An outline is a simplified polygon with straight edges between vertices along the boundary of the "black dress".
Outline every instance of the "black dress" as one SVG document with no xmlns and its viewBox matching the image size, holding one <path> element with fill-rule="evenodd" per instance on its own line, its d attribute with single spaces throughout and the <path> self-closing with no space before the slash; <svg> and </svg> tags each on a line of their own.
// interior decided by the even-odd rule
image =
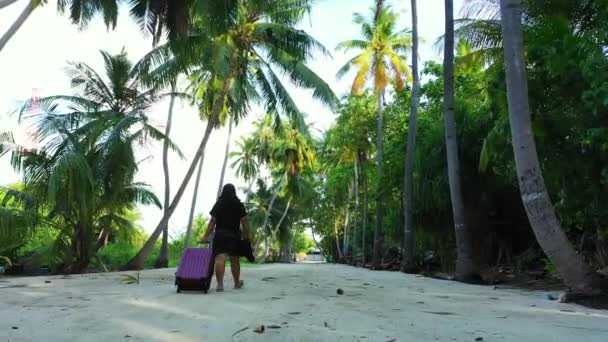
<svg viewBox="0 0 608 342">
<path fill-rule="evenodd" d="M 215 220 L 216 224 L 213 240 L 213 255 L 214 257 L 220 254 L 226 254 L 230 256 L 240 256 L 239 249 L 239 242 L 241 238 L 240 225 L 242 218 L 248 216 L 243 204 L 238 199 L 230 200 L 226 200 L 220 199 L 214 206 L 210 213 Z"/>
</svg>

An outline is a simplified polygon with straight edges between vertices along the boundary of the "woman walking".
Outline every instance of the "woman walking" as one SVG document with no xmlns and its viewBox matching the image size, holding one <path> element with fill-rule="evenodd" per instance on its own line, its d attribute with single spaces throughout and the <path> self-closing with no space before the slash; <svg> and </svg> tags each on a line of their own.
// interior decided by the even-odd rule
<svg viewBox="0 0 608 342">
<path fill-rule="evenodd" d="M 215 261 L 215 268 L 217 284 L 216 291 L 221 293 L 224 289 L 224 278 L 226 259 L 229 255 L 230 260 L 235 289 L 240 289 L 244 286 L 244 282 L 240 278 L 240 257 L 239 242 L 241 239 L 241 224 L 243 227 L 243 231 L 248 240 L 251 241 L 251 234 L 249 224 L 247 218 L 247 213 L 243 204 L 237 196 L 235 187 L 231 184 L 226 184 L 223 188 L 220 197 L 211 210 L 211 219 L 202 240 L 208 241 L 209 236 L 213 235 L 213 254 Z"/>
</svg>

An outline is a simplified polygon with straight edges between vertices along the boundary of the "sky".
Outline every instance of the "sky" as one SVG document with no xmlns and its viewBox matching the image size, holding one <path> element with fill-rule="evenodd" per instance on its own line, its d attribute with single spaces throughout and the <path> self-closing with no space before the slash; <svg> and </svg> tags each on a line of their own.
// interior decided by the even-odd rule
<svg viewBox="0 0 608 342">
<path fill-rule="evenodd" d="M 136 23 L 129 18 L 127 8 L 121 8 L 116 30 L 107 30 L 100 17 L 92 21 L 86 30 L 79 30 L 67 17 L 57 14 L 55 1 L 51 0 L 48 4 L 36 10 L 0 53 L 0 132 L 12 131 L 18 143 L 27 142 L 28 125 L 17 125 L 15 114 L 11 115 L 20 102 L 32 97 L 72 93 L 66 72 L 66 61 L 82 61 L 97 70 L 104 70 L 100 50 L 117 53 L 124 47 L 132 61 L 139 60 L 151 47 L 151 38 L 142 33 Z M 332 51 L 340 41 L 359 38 L 360 28 L 351 21 L 354 12 L 368 13 L 375 1 L 369 0 L 321 0 L 313 9 L 310 17 L 305 19 L 300 26 Z M 178 101 L 174 110 L 174 120 L 171 138 L 181 149 L 187 159 L 181 160 L 173 154 L 169 158 L 172 194 L 178 188 L 200 141 L 205 127 L 198 117 L 197 111 L 187 103 Z M 226 129 L 214 131 L 208 144 L 195 213 L 207 214 L 213 204 L 217 191 L 227 135 Z M 418 0 L 418 17 L 421 40 L 420 57 L 422 61 L 438 60 L 442 57 L 432 45 L 444 30 L 444 0 Z M 321 56 L 309 63 L 310 68 L 329 84 L 339 98 L 347 94 L 353 77 L 349 75 L 337 81 L 334 74 L 355 52 L 333 52 L 331 57 Z M 159 142 L 141 149 L 138 157 L 142 160 L 137 179 L 150 184 L 159 198 L 163 196 L 162 146 Z M 288 87 L 299 108 L 307 114 L 307 119 L 319 132 L 328 129 L 335 119 L 334 113 L 312 98 L 310 91 Z M 170 222 L 171 235 L 175 236 L 185 230 L 192 200 L 194 183 L 192 180 Z M 22 0 L 0 11 L 0 36 L 10 26 L 28 1 Z M 410 0 L 388 0 L 387 2 L 399 16 L 401 28 L 411 28 Z M 232 144 L 252 131 L 252 122 L 263 114 L 259 107 L 253 107 L 247 118 L 233 130 Z M 140 207 L 142 228 L 150 233 L 162 215 L 161 210 L 155 207 Z M 0 158 L 0 186 L 18 182 L 20 178 L 10 167 L 9 156 Z M 149 114 L 153 123 L 163 129 L 168 107 L 168 100 L 154 105 Z M 244 184 L 229 167 L 225 180 L 243 188 Z M 457 17 L 464 0 L 455 0 L 454 8 Z"/>
</svg>

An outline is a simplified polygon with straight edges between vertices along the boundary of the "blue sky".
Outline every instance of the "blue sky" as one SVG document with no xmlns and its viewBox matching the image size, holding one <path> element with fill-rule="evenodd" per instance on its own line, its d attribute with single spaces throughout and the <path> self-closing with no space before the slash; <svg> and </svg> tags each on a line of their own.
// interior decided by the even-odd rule
<svg viewBox="0 0 608 342">
<path fill-rule="evenodd" d="M 108 31 L 99 19 L 93 21 L 85 31 L 80 31 L 69 22 L 68 18 L 56 14 L 55 1 L 51 0 L 50 4 L 36 10 L 20 30 L 0 53 L 0 131 L 13 130 L 19 141 L 24 142 L 27 127 L 17 127 L 14 117 L 7 116 L 18 103 L 32 96 L 35 91 L 41 96 L 70 93 L 69 83 L 65 73 L 66 61 L 82 61 L 99 70 L 103 66 L 99 51 L 101 49 L 115 54 L 125 47 L 131 59 L 136 60 L 145 54 L 151 46 L 151 39 L 143 35 L 123 10 L 116 31 Z M 359 37 L 359 28 L 352 23 L 352 13 L 357 12 L 368 12 L 374 1 L 370 0 L 323 0 L 313 9 L 311 17 L 300 26 L 332 51 L 339 42 Z M 224 129 L 215 132 L 209 142 L 196 212 L 207 213 L 212 205 L 217 189 L 226 135 Z M 423 61 L 441 58 L 432 45 L 444 30 L 443 0 L 418 0 L 420 33 L 422 40 L 420 55 Z M 179 103 L 176 108 L 175 120 L 172 137 L 188 158 L 193 155 L 204 128 L 195 110 L 186 103 Z M 348 75 L 341 81 L 335 80 L 335 73 L 354 54 L 350 53 L 333 53 L 332 57 L 321 57 L 311 62 L 310 67 L 328 83 L 339 97 L 348 93 L 352 77 Z M 158 196 L 162 198 L 163 182 L 161 162 L 161 145 L 154 145 L 140 151 L 141 159 L 149 157 L 141 166 L 138 178 L 152 185 Z M 302 110 L 308 114 L 308 119 L 319 130 L 327 129 L 334 120 L 334 114 L 312 99 L 308 91 L 291 88 L 293 97 Z M 171 221 L 172 235 L 182 231 L 187 223 L 192 194 L 192 185 L 187 190 Z M 0 10 L 0 33 L 4 33 L 27 2 L 23 0 L 10 7 Z M 172 190 L 177 189 L 188 166 L 188 161 L 170 157 Z M 402 28 L 411 27 L 409 0 L 387 0 L 388 4 L 399 14 Z M 139 208 L 143 215 L 141 223 L 146 231 L 153 229 L 162 213 L 156 207 Z M 4 157 L 0 162 L 0 186 L 20 180 L 9 166 L 8 158 Z M 261 109 L 253 107 L 248 119 L 235 129 L 233 142 L 251 130 L 251 122 L 262 114 Z M 165 120 L 168 103 L 162 101 L 152 109 L 150 115 L 160 128 Z M 242 185 L 229 169 L 225 180 Z M 465 0 L 455 0 L 456 17 Z"/>
</svg>

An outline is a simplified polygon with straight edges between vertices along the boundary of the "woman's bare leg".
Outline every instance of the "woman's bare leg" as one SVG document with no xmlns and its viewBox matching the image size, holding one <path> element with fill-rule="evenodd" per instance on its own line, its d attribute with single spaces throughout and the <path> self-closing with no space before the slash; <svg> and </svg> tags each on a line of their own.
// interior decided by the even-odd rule
<svg viewBox="0 0 608 342">
<path fill-rule="evenodd" d="M 215 261 L 216 279 L 217 283 L 217 290 L 223 290 L 224 286 L 223 282 L 224 278 L 225 269 L 226 257 L 224 254 L 221 254 L 216 256 Z"/>
<path fill-rule="evenodd" d="M 237 256 L 231 256 L 230 260 L 231 264 L 231 270 L 233 277 L 234 283 L 234 287 L 237 288 L 241 288 L 243 284 L 242 283 L 240 279 L 240 258 Z"/>
</svg>

